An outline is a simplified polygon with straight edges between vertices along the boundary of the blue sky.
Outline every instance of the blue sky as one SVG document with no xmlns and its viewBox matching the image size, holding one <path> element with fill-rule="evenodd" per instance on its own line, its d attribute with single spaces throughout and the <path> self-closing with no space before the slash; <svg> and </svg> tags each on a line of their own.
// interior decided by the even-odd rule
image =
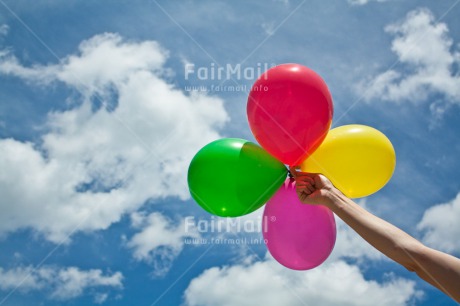
<svg viewBox="0 0 460 306">
<path fill-rule="evenodd" d="M 292 62 L 311 67 L 326 80 L 334 100 L 333 127 L 353 123 L 371 125 L 386 134 L 396 148 L 397 164 L 393 178 L 381 191 L 357 202 L 433 247 L 460 256 L 460 179 L 459 174 L 460 92 L 460 1 L 361 0 L 311 1 L 95 1 L 0 1 L 0 305 L 256 305 L 369 305 L 370 301 L 376 305 L 456 305 L 452 300 L 374 251 L 347 227 L 338 221 L 337 244 L 331 257 L 321 267 L 305 272 L 288 271 L 271 258 L 263 245 L 216 243 L 210 239 L 260 239 L 261 233 L 246 231 L 211 233 L 189 225 L 199 221 L 218 222 L 190 199 L 185 179 L 190 158 L 205 144 L 225 136 L 254 140 L 246 119 L 247 90 L 255 80 L 251 76 L 201 80 L 196 73 L 186 76 L 186 65 L 194 65 L 195 69 L 230 65 L 248 69 Z M 263 210 L 259 210 L 239 221 L 258 223 Z M 204 243 L 185 243 L 193 238 Z M 208 91 L 189 91 L 204 87 Z M 237 85 L 240 91 L 229 91 Z"/>
</svg>

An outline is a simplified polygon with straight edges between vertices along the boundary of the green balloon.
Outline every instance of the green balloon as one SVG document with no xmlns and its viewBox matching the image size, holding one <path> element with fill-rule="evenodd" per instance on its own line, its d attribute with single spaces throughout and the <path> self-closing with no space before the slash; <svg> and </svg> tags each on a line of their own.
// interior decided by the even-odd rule
<svg viewBox="0 0 460 306">
<path fill-rule="evenodd" d="M 205 210 L 216 215 L 226 217 L 237 217 L 253 212 L 267 202 L 286 180 L 287 170 L 284 165 L 259 146 L 244 139 L 230 138 L 225 138 L 210 143 L 201 149 L 192 160 L 188 170 L 188 186 L 193 199 Z"/>
</svg>

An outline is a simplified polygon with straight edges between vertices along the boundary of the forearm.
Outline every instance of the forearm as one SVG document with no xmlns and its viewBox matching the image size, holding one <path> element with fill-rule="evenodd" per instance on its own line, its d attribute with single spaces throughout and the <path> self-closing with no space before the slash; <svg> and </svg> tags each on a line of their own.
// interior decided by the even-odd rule
<svg viewBox="0 0 460 306">
<path fill-rule="evenodd" d="M 370 213 L 354 202 L 339 192 L 333 192 L 327 205 L 333 212 L 352 228 L 369 243 L 381 252 L 390 258 L 399 263 L 408 269 L 414 271 L 414 265 L 413 256 L 409 255 L 418 251 L 423 245 L 415 239 L 400 229 Z"/>
<path fill-rule="evenodd" d="M 398 228 L 370 213 L 351 200 L 346 197 L 340 192 L 332 191 L 328 201 L 326 205 L 339 217 L 352 228 L 362 237 L 373 246 L 388 257 L 402 265 L 411 271 L 415 271 L 420 277 L 445 293 L 455 300 L 460 302 L 460 260 L 447 254 L 428 248 L 414 238 Z"/>
</svg>

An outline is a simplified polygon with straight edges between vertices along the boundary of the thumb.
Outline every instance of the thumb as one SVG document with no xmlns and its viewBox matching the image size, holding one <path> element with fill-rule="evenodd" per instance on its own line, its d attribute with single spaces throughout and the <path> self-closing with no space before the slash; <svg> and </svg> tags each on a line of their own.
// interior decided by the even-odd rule
<svg viewBox="0 0 460 306">
<path fill-rule="evenodd" d="M 294 178 L 297 178 L 297 172 L 298 174 L 297 170 L 301 168 L 298 166 L 290 166 L 289 169 L 289 171 Z"/>
</svg>

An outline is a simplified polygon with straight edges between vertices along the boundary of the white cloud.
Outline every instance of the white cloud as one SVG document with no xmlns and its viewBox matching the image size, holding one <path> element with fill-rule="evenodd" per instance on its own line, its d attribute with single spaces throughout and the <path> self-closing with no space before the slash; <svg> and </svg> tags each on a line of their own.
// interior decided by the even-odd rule
<svg viewBox="0 0 460 306">
<path fill-rule="evenodd" d="M 2 197 L 0 204 L 0 235 L 22 228 L 32 228 L 53 242 L 59 242 L 76 231 L 90 231 L 107 228 L 124 214 L 136 211 L 146 200 L 163 198 L 169 196 L 187 199 L 189 195 L 186 185 L 186 171 L 193 155 L 205 144 L 220 137 L 218 130 L 229 120 L 221 99 L 200 93 L 187 94 L 162 79 L 167 53 L 154 41 L 133 42 L 125 41 L 118 35 L 105 33 L 82 42 L 77 53 L 63 58 L 58 64 L 45 66 L 35 65 L 30 67 L 22 66 L 10 51 L 0 56 L 0 73 L 18 77 L 34 85 L 48 86 L 54 82 L 62 82 L 79 93 L 79 98 L 70 97 L 72 108 L 66 111 L 49 113 L 47 121 L 47 133 L 43 135 L 41 143 L 36 144 L 9 139 L 0 139 L 0 193 Z M 104 106 L 96 107 L 101 100 Z"/>
<path fill-rule="evenodd" d="M 40 290 L 49 293 L 49 298 L 59 300 L 68 300 L 83 295 L 86 290 L 90 289 L 94 292 L 98 287 L 120 289 L 123 287 L 122 283 L 123 277 L 120 272 L 110 273 L 104 274 L 100 269 L 84 270 L 75 267 L 59 268 L 52 266 L 46 266 L 36 269 L 31 266 L 20 266 L 7 270 L 0 267 L 0 290 L 8 291 L 16 289 L 25 292 Z M 105 300 L 108 296 L 108 293 L 106 293 Z M 98 291 L 94 294 L 99 295 Z"/>
<path fill-rule="evenodd" d="M 460 253 L 460 239 L 459 241 L 460 233 L 460 192 L 455 199 L 447 203 L 436 205 L 426 210 L 421 220 L 417 226 L 418 229 L 424 232 L 423 241 L 429 246 L 448 252 L 453 252 Z"/>
<path fill-rule="evenodd" d="M 191 216 L 175 221 L 157 212 L 147 215 L 143 212 L 135 212 L 131 214 L 131 226 L 140 230 L 131 237 L 123 237 L 128 248 L 132 249 L 134 259 L 138 261 L 142 261 L 153 267 L 152 276 L 157 277 L 162 277 L 168 272 L 174 260 L 177 256 L 184 248 L 185 240 L 188 239 L 190 245 L 198 246 L 202 246 L 201 242 L 213 243 L 217 240 L 225 244 L 224 241 L 229 241 L 227 251 L 235 252 L 237 258 L 245 258 L 250 254 L 254 253 L 251 243 L 260 242 L 258 246 L 262 245 L 262 219 L 263 207 L 251 213 L 237 218 L 223 218 L 212 216 L 206 219 Z M 242 243 L 234 243 L 234 241 L 242 241 Z"/>
<path fill-rule="evenodd" d="M 99 304 L 100 304 L 104 303 L 107 299 L 108 297 L 108 293 L 97 293 L 96 295 L 95 293 L 94 299 L 94 303 Z"/>
<path fill-rule="evenodd" d="M 6 24 L 2 24 L 4 25 L 0 25 L 0 37 L 5 36 L 8 34 L 9 30 L 9 26 Z"/>
<path fill-rule="evenodd" d="M 174 259 L 180 252 L 183 248 L 184 244 L 184 239 L 188 237 L 195 238 L 201 237 L 195 227 L 186 227 L 184 219 L 175 226 L 173 221 L 159 213 L 155 212 L 147 216 L 145 214 L 136 212 L 131 217 L 133 226 L 141 230 L 131 237 L 127 243 L 128 247 L 133 249 L 133 255 L 136 260 L 144 261 L 152 265 L 154 269 L 153 276 L 164 276 L 169 270 Z"/>
<path fill-rule="evenodd" d="M 261 26 L 264 31 L 268 36 L 272 36 L 275 32 L 275 23 L 273 22 L 265 22 L 267 23 L 262 23 Z"/>
<path fill-rule="evenodd" d="M 431 119 L 430 122 L 429 129 L 432 130 L 439 126 L 443 117 L 451 108 L 452 104 L 447 104 L 443 102 L 445 101 L 440 100 L 436 100 L 430 104 Z"/>
<path fill-rule="evenodd" d="M 57 274 L 57 281 L 55 290 L 52 293 L 51 297 L 57 299 L 67 299 L 76 297 L 81 295 L 86 288 L 93 287 L 109 287 L 122 288 L 122 281 L 123 275 L 119 272 L 113 273 L 112 275 L 106 276 L 103 275 L 101 270 L 97 269 L 85 271 L 82 271 L 75 267 L 71 267 L 59 271 Z"/>
<path fill-rule="evenodd" d="M 433 94 L 439 94 L 452 103 L 460 103 L 460 76 L 454 72 L 454 66 L 460 64 L 460 54 L 456 51 L 452 50 L 453 42 L 448 33 L 448 26 L 444 23 L 437 23 L 432 13 L 426 9 L 418 9 L 408 13 L 405 19 L 401 22 L 387 26 L 385 30 L 396 37 L 392 40 L 392 51 L 397 54 L 399 62 L 406 68 L 401 70 L 391 69 L 376 76 L 371 81 L 361 84 L 360 92 L 364 92 L 367 100 L 375 99 L 399 102 L 407 100 L 415 103 L 423 101 Z"/>
<path fill-rule="evenodd" d="M 225 305 L 320 305 L 324 306 L 333 305 L 369 305 L 370 300 L 374 306 L 392 305 L 390 306 L 407 305 L 410 300 L 417 297 L 421 294 L 415 290 L 415 282 L 389 275 L 383 284 L 373 280 L 366 280 L 358 267 L 341 261 L 337 261 L 325 264 L 312 270 L 302 272 L 290 270 L 283 267 L 270 258 L 263 261 L 222 267 L 214 267 L 204 271 L 201 275 L 192 280 L 185 292 L 185 301 L 187 305 Z"/>
<path fill-rule="evenodd" d="M 49 274 L 49 268 L 42 268 L 38 270 L 34 270 L 30 265 L 26 267 L 18 267 L 9 270 L 5 270 L 0 266 L 0 289 L 4 291 L 9 290 L 13 290 L 20 284 L 18 289 L 26 292 L 31 290 L 44 288 L 44 283 L 40 280 L 47 279 Z"/>
</svg>

